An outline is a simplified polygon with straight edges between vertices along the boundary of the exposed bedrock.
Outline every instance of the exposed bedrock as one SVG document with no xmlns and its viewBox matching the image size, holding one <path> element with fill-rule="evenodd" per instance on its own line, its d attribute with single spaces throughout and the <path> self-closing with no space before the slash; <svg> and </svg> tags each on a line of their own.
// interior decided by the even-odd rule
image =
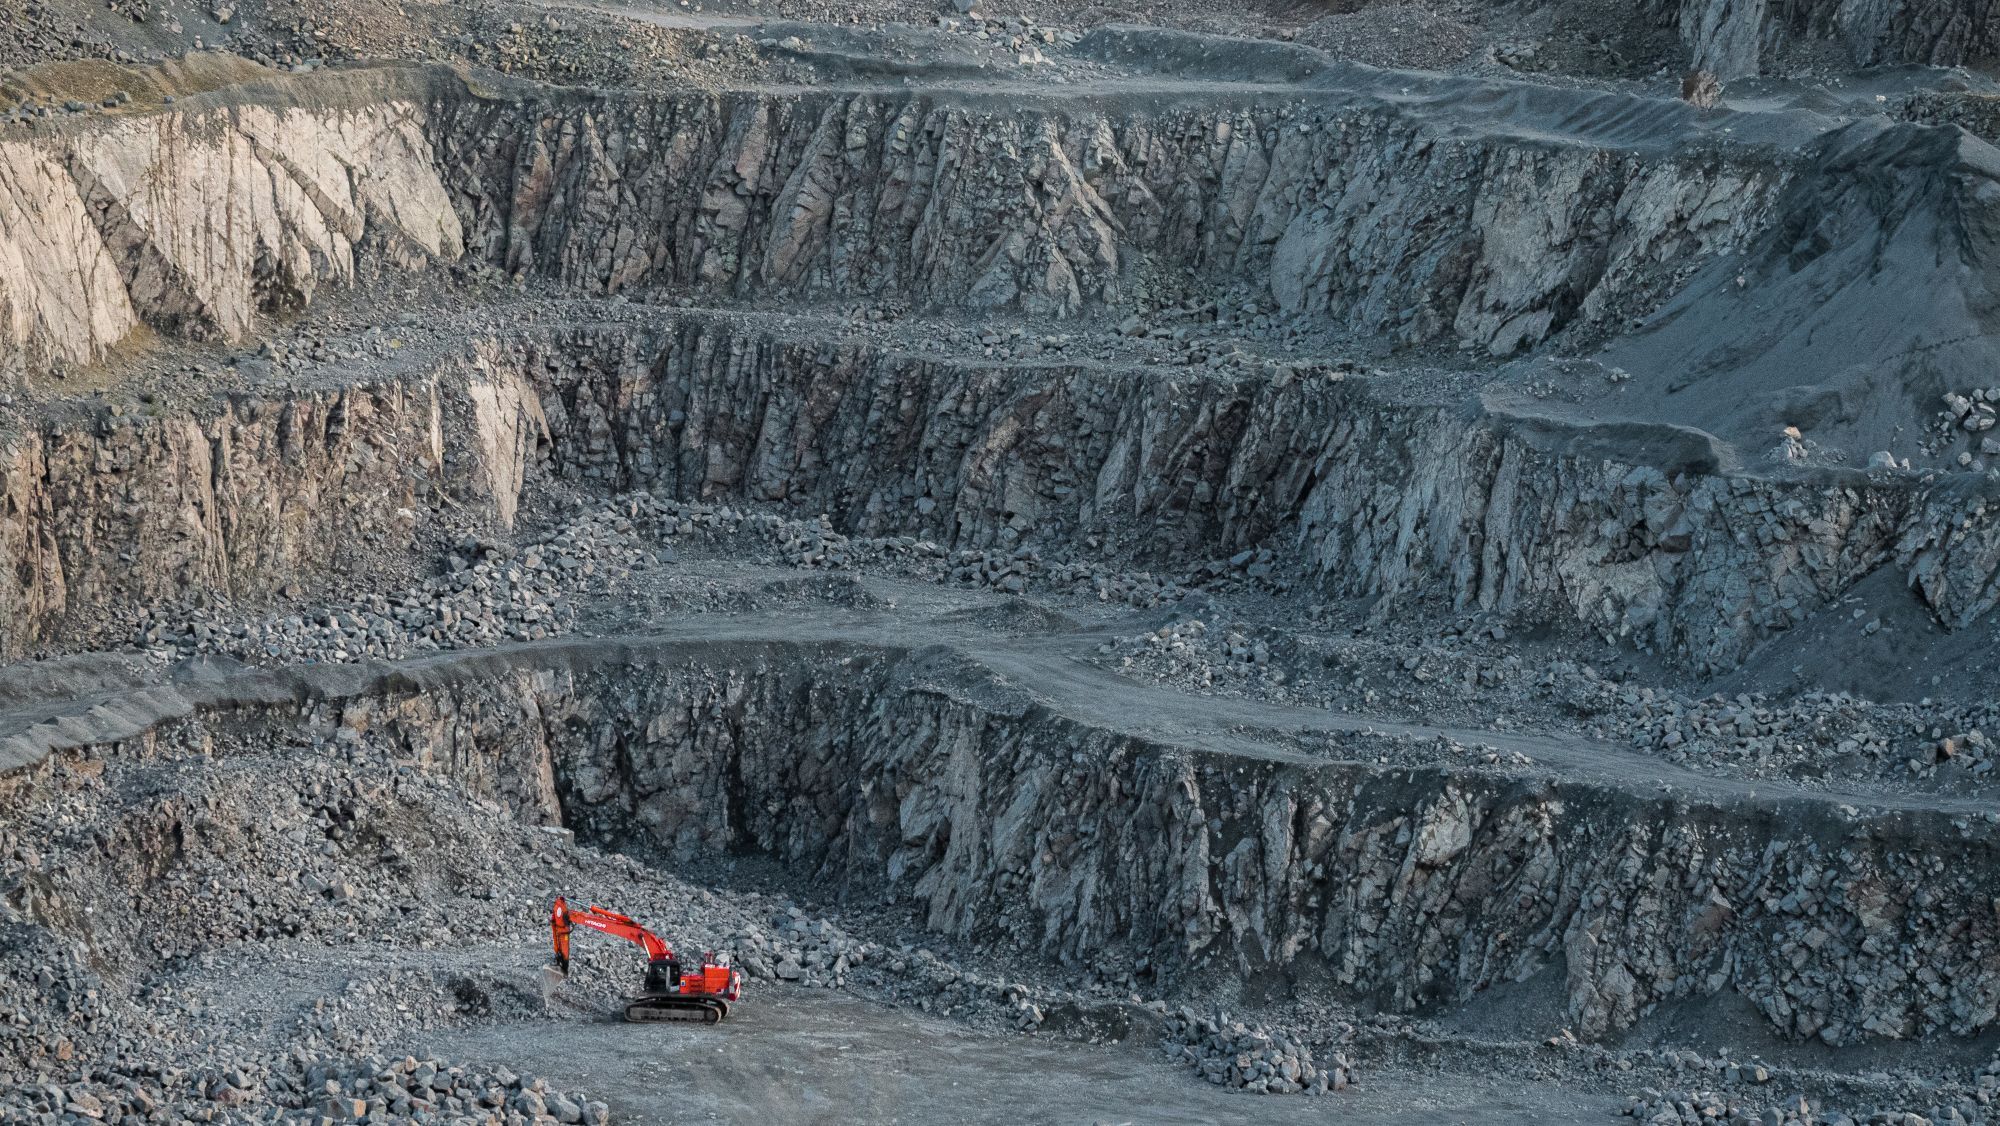
<svg viewBox="0 0 2000 1126">
<path fill-rule="evenodd" d="M 1735 256 L 1704 265 L 1640 330 L 1612 343 L 1599 359 L 1631 372 L 1639 385 L 1666 392 L 1652 401 L 1660 418 L 1705 430 L 1750 448 L 1764 447 L 1784 426 L 1801 426 L 1814 441 L 1847 450 L 1852 465 L 1936 422 L 1935 407 L 1944 395 L 1987 384 L 2000 358 L 1988 327 L 2000 302 L 2000 276 L 1992 265 L 2000 238 L 2000 151 L 1959 129 L 1862 121 L 1827 133 L 1810 147 L 1812 164 L 1826 174 L 1793 178 L 1781 194 L 1772 223 Z M 1884 317 L 1898 328 L 1882 331 Z"/>
<path fill-rule="evenodd" d="M 291 311 L 370 261 L 402 266 L 469 253 L 496 266 L 593 294 L 659 284 L 723 295 L 893 299 L 918 304 L 1063 315 L 1134 297 L 1150 267 L 1267 284 L 1286 309 L 1400 343 L 1464 341 L 1507 354 L 1564 328 L 1656 304 L 1667 272 L 1740 244 L 1791 166 L 1768 148 L 1658 141 L 1688 125 L 1685 106 L 1643 99 L 1428 77 L 1410 98 L 1387 76 L 1348 67 L 1323 91 L 1177 83 L 1145 97 L 810 92 L 594 96 L 526 87 L 483 98 L 440 71 L 274 81 L 255 106 L 205 94 L 178 107 L 0 145 L 0 375 L 97 363 L 143 326 L 196 338 L 240 339 L 260 314 Z M 1566 119 L 1568 135 L 1510 133 L 1508 108 L 1524 99 Z M 347 107 L 358 90 L 389 100 Z"/>
<path fill-rule="evenodd" d="M 1147 267 L 1265 281 L 1284 308 L 1405 343 L 1460 339 L 1507 353 L 1620 303 L 1655 299 L 1656 271 L 1733 247 L 1745 237 L 1787 168 L 1769 154 L 1636 143 L 1633 117 L 1678 119 L 1682 109 L 1633 98 L 1520 90 L 1497 84 L 1427 79 L 1413 106 L 1391 106 L 1387 76 L 1349 69 L 1339 76 L 1352 90 L 1281 97 L 1228 86 L 1196 93 L 1170 88 L 1144 101 L 1031 97 L 1000 106 L 967 96 L 826 93 L 618 99 L 442 100 L 433 108 L 437 146 L 473 251 L 514 271 L 554 277 L 589 293 L 664 282 L 733 295 L 869 296 L 1060 315 L 1124 298 Z M 1509 102 L 1566 98 L 1577 125 L 1575 137 L 1516 137 L 1501 123 Z M 1475 127 L 1443 129 L 1426 118 L 1430 101 L 1472 114 Z"/>
<path fill-rule="evenodd" d="M 1784 74 L 1902 64 L 1946 66 L 1977 65 L 2000 54 L 2000 9 L 1990 0 L 1644 0 L 1621 13 L 1616 28 L 1604 24 L 1605 14 L 1562 0 L 1536 0 L 1535 8 L 1554 9 L 1558 19 L 1575 18 L 1574 27 L 1594 27 L 1593 35 L 1644 37 L 1648 29 L 1670 30 L 1685 50 L 1684 62 L 1728 81 L 1758 74 Z M 1136 26 L 1100 27 L 1085 37 L 1081 50 L 1097 51 L 1121 63 L 1160 72 L 1235 77 L 1247 72 L 1296 79 L 1316 75 L 1335 66 L 1326 54 L 1306 46 L 1264 41 L 1252 48 L 1237 40 Z M 1643 47 L 1645 69 L 1664 62 L 1651 46 Z M 1641 58 L 1612 56 L 1619 68 L 1639 66 Z"/>
<path fill-rule="evenodd" d="M 268 401 L 239 396 L 180 416 L 82 415 L 21 434 L 0 459 L 0 541 L 13 565 L 0 570 L 0 606 L 11 651 L 75 635 L 76 612 L 208 592 L 255 604 L 291 582 L 309 588 L 382 553 L 409 549 L 445 518 L 461 529 L 509 527 L 538 482 L 558 480 L 603 493 L 640 488 L 685 499 L 753 503 L 831 517 L 844 533 L 925 537 L 952 547 L 1054 546 L 1096 535 L 1106 556 L 1173 568 L 1263 545 L 1282 548 L 1301 578 L 1338 595 L 1380 599 L 1385 610 L 1413 599 L 1554 617 L 1658 649 L 1703 670 L 1733 667 L 1759 640 L 1800 621 L 1879 567 L 1898 568 L 1944 624 L 1966 627 L 2000 600 L 2000 536 L 1976 477 L 1921 486 L 1842 475 L 1767 480 L 1719 472 L 1706 442 L 1673 431 L 1556 426 L 1454 407 L 1380 401 L 1366 381 L 1283 367 L 1228 373 L 1077 364 L 942 361 L 865 344 L 813 343 L 815 322 L 692 314 L 473 339 L 465 357 L 396 381 Z"/>
<path fill-rule="evenodd" d="M 468 381 L 525 412 L 518 427 L 547 433 L 548 471 L 580 483 L 645 488 L 686 498 L 781 503 L 831 515 L 844 532 L 921 535 L 955 547 L 1061 543 L 1087 535 L 1144 562 L 1174 565 L 1271 543 L 1286 547 L 1308 578 L 1340 594 L 1384 599 L 1441 598 L 1456 606 L 1543 612 L 1655 647 L 1705 669 L 1731 668 L 1761 639 L 1800 621 L 1878 567 L 1897 567 L 1946 625 L 1967 626 L 2000 599 L 2000 535 L 1976 480 L 1919 487 L 1844 474 L 1778 480 L 1727 475 L 1700 437 L 1663 428 L 1562 426 L 1450 407 L 1382 402 L 1363 381 L 1282 367 L 1235 375 L 1081 364 L 972 364 L 766 334 L 737 319 L 684 318 L 664 329 L 580 328 L 479 345 Z"/>
<path fill-rule="evenodd" d="M 1787 56 L 1805 51 L 1828 55 L 1855 66 L 1907 63 L 1945 65 L 1979 62 L 2000 53 L 2000 8 L 1989 0 L 1785 0 L 1655 0 L 1649 7 L 1676 25 L 1696 64 L 1727 79 L 1759 73 L 1759 69 L 1782 68 Z"/>
<path fill-rule="evenodd" d="M 323 283 L 351 280 L 363 255 L 411 265 L 462 252 L 459 223 L 433 166 L 420 109 L 408 102 L 312 110 L 280 105 L 234 104 L 125 118 L 48 139 L 0 141 L 0 378 L 94 365 L 143 327 L 197 339 L 241 339 L 261 314 L 293 312 L 305 305 Z"/>
<path fill-rule="evenodd" d="M 302 671 L 213 686 L 184 722 L 241 732 L 265 723 L 326 737 L 380 739 L 532 819 L 563 823 L 606 845 L 657 845 L 684 858 L 725 850 L 768 854 L 830 894 L 914 900 L 937 930 L 1067 959 L 1144 954 L 1173 982 L 1210 996 L 1219 970 L 1250 984 L 1361 999 L 1393 1011 L 1441 1012 L 1513 981 L 1554 981 L 1579 1034 L 1612 1036 L 1661 1002 L 1743 995 L 1783 1034 L 1833 1043 L 1970 1034 L 1993 1021 L 2000 984 L 1990 837 L 1933 814 L 1860 813 L 1781 792 L 1676 796 L 1534 777 L 1375 766 L 1369 747 L 1335 748 L 1336 762 L 1246 741 L 1242 753 L 1164 745 L 1098 725 L 1090 715 L 1035 702 L 960 654 L 830 643 L 597 641 L 443 658 L 392 668 Z M 142 736 L 122 740 L 111 754 L 147 754 Z M 13 789 L 35 786 L 32 767 L 8 780 Z"/>
<path fill-rule="evenodd" d="M 690 93 L 600 96 L 521 85 L 477 93 L 446 72 L 408 71 L 272 80 L 253 105 L 228 92 L 0 145 L 0 376 L 97 364 L 145 328 L 193 338 L 242 339 L 262 314 L 291 312 L 370 263 L 405 267 L 463 256 L 590 295 L 661 285 L 733 298 L 787 296 L 1068 315 L 1143 297 L 1158 274 L 1253 281 L 1292 313 L 1396 344 L 1461 343 L 1508 355 L 1578 325 L 1614 330 L 1669 298 L 1689 275 L 1747 246 L 1760 228 L 1814 223 L 1811 206 L 1909 163 L 1959 159 L 1920 141 L 1873 153 L 1811 147 L 1805 119 L 1736 114 L 1726 140 L 1678 101 L 1336 66 L 1292 89 L 1166 81 L 1147 95 L 1021 95 L 997 102 L 966 92 Z M 1521 133 L 1522 119 L 1560 121 L 1560 130 Z M 1952 200 L 1915 201 L 1948 223 Z M 1800 178 L 1824 186 L 1785 193 Z"/>
<path fill-rule="evenodd" d="M 474 445 L 456 420 L 467 412 L 462 393 L 444 400 L 434 382 L 419 378 L 408 383 L 304 393 L 288 399 L 230 398 L 197 412 L 150 417 L 93 412 L 48 422 L 10 437 L 0 451 L 0 635 L 8 656 L 80 630 L 87 641 L 93 617 L 195 593 L 256 603 L 293 584 L 307 587 L 411 545 L 420 529 L 456 499 L 489 514 L 484 473 L 457 473 L 458 450 Z"/>
</svg>

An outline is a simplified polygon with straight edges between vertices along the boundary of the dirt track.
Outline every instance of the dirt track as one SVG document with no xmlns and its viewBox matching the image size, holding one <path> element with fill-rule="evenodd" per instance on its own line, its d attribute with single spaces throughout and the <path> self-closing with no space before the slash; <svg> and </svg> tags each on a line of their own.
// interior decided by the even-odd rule
<svg viewBox="0 0 2000 1126">
<path fill-rule="evenodd" d="M 957 1024 L 856 999 L 785 992 L 743 1007 L 724 1029 L 632 1028 L 613 1020 L 563 1024 L 558 1031 L 527 1024 L 446 1037 L 437 1047 L 458 1057 L 503 1063 L 571 1088 L 625 1092 L 612 1106 L 627 1121 L 654 1124 L 697 1121 L 827 1124 L 847 1122 L 970 1124 L 1037 1122 L 1054 1124 L 1185 1123 L 1191 1126 L 1324 1121 L 1327 1104 L 1252 1100 L 1188 1086 L 1143 1045 L 1044 1044 L 980 1035 Z M 1332 1109 L 1343 1121 L 1375 1126 L 1410 1123 L 1604 1122 L 1617 1108 L 1614 1098 L 1563 1093 L 1544 1085 L 1473 1076 L 1384 1073 Z"/>
</svg>

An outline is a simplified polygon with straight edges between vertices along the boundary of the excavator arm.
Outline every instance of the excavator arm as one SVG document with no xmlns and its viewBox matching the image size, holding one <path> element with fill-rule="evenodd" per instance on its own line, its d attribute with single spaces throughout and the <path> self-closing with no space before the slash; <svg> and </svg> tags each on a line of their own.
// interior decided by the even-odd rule
<svg viewBox="0 0 2000 1126">
<path fill-rule="evenodd" d="M 559 968 L 566 974 L 569 966 L 569 943 L 572 926 L 580 925 L 639 945 L 645 950 L 649 963 L 676 963 L 673 952 L 662 939 L 628 916 L 599 907 L 571 908 L 563 897 L 557 897 L 552 908 L 551 925 L 556 960 Z"/>
</svg>

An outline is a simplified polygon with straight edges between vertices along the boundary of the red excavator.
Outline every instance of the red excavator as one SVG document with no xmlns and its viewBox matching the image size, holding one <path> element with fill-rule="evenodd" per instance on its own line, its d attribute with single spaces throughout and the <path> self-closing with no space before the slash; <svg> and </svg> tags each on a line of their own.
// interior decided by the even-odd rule
<svg viewBox="0 0 2000 1126">
<path fill-rule="evenodd" d="M 642 995 L 629 1000 L 624 1011 L 625 1020 L 637 1022 L 686 1021 L 717 1023 L 726 1017 L 730 1003 L 739 1000 L 742 974 L 728 964 L 727 957 L 708 952 L 699 971 L 687 972 L 663 940 L 628 916 L 599 907 L 572 908 L 559 896 L 552 907 L 551 924 L 557 969 L 564 975 L 568 974 L 570 933 L 573 926 L 582 926 L 638 944 L 645 950 L 648 959 Z"/>
</svg>

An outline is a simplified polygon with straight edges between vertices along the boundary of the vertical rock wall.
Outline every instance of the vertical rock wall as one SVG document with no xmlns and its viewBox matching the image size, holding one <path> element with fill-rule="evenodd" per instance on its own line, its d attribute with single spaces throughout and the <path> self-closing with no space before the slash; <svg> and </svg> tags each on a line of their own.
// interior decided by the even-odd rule
<svg viewBox="0 0 2000 1126">
<path fill-rule="evenodd" d="M 972 99 L 815 93 L 782 97 L 748 94 L 495 102 L 443 100 L 432 110 L 436 144 L 474 253 L 505 268 L 601 294 L 648 283 L 689 286 L 728 296 L 861 297 L 1066 316 L 1123 297 L 1147 267 L 1266 283 L 1286 309 L 1406 343 L 1463 339 L 1505 354 L 1624 301 L 1650 301 L 1658 270 L 1736 246 L 1786 172 L 1767 152 L 1736 160 L 1709 152 L 1627 150 L 1590 141 L 1448 133 L 1384 105 L 1229 95 L 1151 100 L 1142 111 L 1050 98 L 995 108 Z"/>
<path fill-rule="evenodd" d="M 360 109 L 312 109 L 249 105 L 164 111 L 82 127 L 46 140 L 0 141 L 0 377 L 12 378 L 98 363 L 142 325 L 189 338 L 235 340 L 246 336 L 258 314 L 294 312 L 309 302 L 321 284 L 351 280 L 362 253 L 409 266 L 462 253 L 461 230 L 433 161 L 420 109 L 394 101 Z"/>
<path fill-rule="evenodd" d="M 752 320 L 692 316 L 480 338 L 436 373 L 273 401 L 235 399 L 208 411 L 162 417 L 82 415 L 17 436 L 0 463 L 0 612 L 14 653 L 91 624 L 71 613 L 206 590 L 253 605 L 293 582 L 308 590 L 347 570 L 356 547 L 392 559 L 449 518 L 457 528 L 506 527 L 546 480 L 606 493 L 629 489 L 829 515 L 848 534 L 918 536 L 956 547 L 1050 546 L 1097 536 L 1104 557 L 1180 569 L 1256 546 L 1279 547 L 1305 581 L 1390 608 L 1416 598 L 1577 623 L 1657 649 L 1701 670 L 1733 668 L 1760 640 L 1799 622 L 1879 567 L 1897 567 L 1945 625 L 1966 628 L 2000 601 L 2000 538 L 1979 481 L 1872 481 L 1857 473 L 1766 480 L 1715 473 L 1698 443 L 1660 464 L 1632 464 L 1574 432 L 1375 398 L 1367 383 L 1304 370 L 1189 373 L 1086 365 L 945 362 L 860 344 L 821 344 Z"/>
<path fill-rule="evenodd" d="M 236 398 L 202 414 L 147 418 L 101 414 L 18 434 L 0 452 L 0 603 L 0 647 L 10 656 L 76 629 L 87 638 L 103 618 L 133 611 L 148 602 L 200 593 L 256 603 L 295 583 L 307 589 L 369 557 L 378 563 L 411 546 L 449 494 L 478 511 L 488 511 L 478 479 L 463 484 L 445 465 L 447 423 L 437 385 L 421 379 L 408 386 L 357 387 L 276 401 Z"/>
<path fill-rule="evenodd" d="M 1640 18 L 1655 19 L 1678 30 L 1692 66 L 1713 72 L 1725 80 L 1765 73 L 1784 73 L 1804 66 L 1813 69 L 1909 64 L 1947 66 L 1978 64 L 2000 54 L 2000 9 L 1990 0 L 1651 0 L 1641 7 Z"/>
<path fill-rule="evenodd" d="M 307 730 L 346 727 L 406 748 L 412 764 L 447 771 L 535 819 L 562 822 L 599 841 L 691 859 L 726 849 L 765 852 L 828 893 L 914 900 L 935 929 L 1052 957 L 1086 961 L 1113 952 L 1148 955 L 1168 981 L 1212 998 L 1275 973 L 1298 991 L 1367 1000 L 1396 1012 L 1439 1012 L 1531 979 L 1558 995 L 1579 1035 L 1613 1036 L 1659 1003 L 1742 995 L 1783 1035 L 1835 1043 L 1969 1035 L 1993 1020 L 2000 993 L 2000 930 L 1992 917 L 1991 839 L 1956 835 L 1940 817 L 1839 812 L 1831 802 L 1784 796 L 1684 799 L 1532 777 L 1369 766 L 1366 746 L 1334 750 L 1345 762 L 1286 755 L 1240 757 L 1149 742 L 1067 718 L 1026 700 L 959 656 L 860 647 L 738 642 L 641 646 L 582 643 L 503 658 L 470 656 L 342 691 L 306 709 Z"/>
<path fill-rule="evenodd" d="M 1178 566 L 1275 543 L 1331 592 L 1387 600 L 1432 597 L 1460 607 L 1518 610 L 1579 623 L 1650 646 L 1704 669 L 1732 668 L 1760 640 L 1802 620 L 1880 566 L 1898 567 L 1946 625 L 1967 627 L 2000 599 L 2000 537 L 1978 481 L 1877 481 L 1852 473 L 1769 480 L 1722 474 L 1700 441 L 1661 442 L 1658 463 L 1634 464 L 1584 432 L 1377 400 L 1364 383 L 1301 370 L 1193 373 L 1055 363 L 994 365 L 932 360 L 858 344 L 820 344 L 726 318 L 689 317 L 656 329 L 582 328 L 477 344 L 468 379 L 502 387 L 533 429 L 547 428 L 549 472 L 591 487 L 646 488 L 685 498 L 787 505 L 861 535 L 912 534 L 960 547 L 1072 542 L 1087 535 L 1145 563 Z"/>
</svg>

